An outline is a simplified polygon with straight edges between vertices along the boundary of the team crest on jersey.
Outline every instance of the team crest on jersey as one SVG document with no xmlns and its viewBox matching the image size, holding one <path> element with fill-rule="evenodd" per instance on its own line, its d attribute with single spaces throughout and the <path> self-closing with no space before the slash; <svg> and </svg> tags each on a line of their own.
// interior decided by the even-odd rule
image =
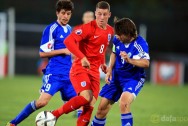
<svg viewBox="0 0 188 126">
<path fill-rule="evenodd" d="M 129 58 L 130 58 L 132 54 L 131 53 L 130 51 L 128 54 Z"/>
<path fill-rule="evenodd" d="M 81 82 L 81 86 L 84 87 L 86 86 L 86 81 L 82 81 L 84 82 Z"/>
<path fill-rule="evenodd" d="M 75 29 L 75 34 L 80 35 L 82 34 L 82 30 L 81 29 L 77 29 L 76 31 Z"/>
<path fill-rule="evenodd" d="M 108 43 L 111 39 L 111 34 L 108 34 Z"/>
</svg>

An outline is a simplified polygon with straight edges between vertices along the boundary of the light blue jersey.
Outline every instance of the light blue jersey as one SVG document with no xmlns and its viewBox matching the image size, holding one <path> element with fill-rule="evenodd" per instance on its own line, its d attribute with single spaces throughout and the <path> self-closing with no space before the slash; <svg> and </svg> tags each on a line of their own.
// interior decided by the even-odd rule
<svg viewBox="0 0 188 126">
<path fill-rule="evenodd" d="M 42 40 L 41 38 L 40 52 L 49 52 L 53 50 L 56 50 L 66 48 L 64 42 L 65 38 L 71 33 L 71 28 L 68 24 L 65 26 L 61 26 L 61 25 L 57 23 L 59 22 L 55 22 L 46 27 L 46 28 L 43 33 Z M 47 66 L 46 67 L 44 74 L 61 75 L 62 75 L 63 79 L 65 80 L 69 79 L 69 72 L 72 64 L 71 59 L 71 55 L 65 55 L 61 54 L 63 55 L 52 56 L 54 57 L 49 58 L 49 61 Z"/>
<path fill-rule="evenodd" d="M 146 75 L 145 76 L 144 68 L 141 68 L 128 63 L 123 59 L 121 58 L 120 53 L 121 51 L 125 51 L 131 59 L 145 59 L 149 60 L 150 59 L 149 55 L 148 46 L 147 42 L 140 36 L 139 36 L 129 44 L 124 44 L 119 40 L 115 36 L 113 40 L 113 52 L 116 55 L 115 64 L 113 68 L 112 79 L 110 82 L 110 84 L 106 84 L 102 89 L 100 93 L 100 96 L 114 101 L 114 102 L 118 101 L 122 93 L 122 92 L 126 92 L 126 91 L 131 93 L 136 97 L 140 91 L 144 84 Z"/>
</svg>

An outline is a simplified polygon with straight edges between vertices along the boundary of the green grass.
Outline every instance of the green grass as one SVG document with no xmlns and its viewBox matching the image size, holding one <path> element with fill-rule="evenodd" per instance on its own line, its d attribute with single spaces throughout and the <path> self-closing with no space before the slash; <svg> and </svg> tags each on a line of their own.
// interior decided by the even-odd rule
<svg viewBox="0 0 188 126">
<path fill-rule="evenodd" d="M 131 109 L 134 117 L 134 126 L 188 126 L 188 86 L 179 87 L 165 86 L 158 86 L 146 83 L 144 87 L 133 104 Z M 31 76 L 17 76 L 14 78 L 10 78 L 0 79 L 0 126 L 4 126 L 4 125 L 18 114 L 23 107 L 30 102 L 35 99 L 39 98 L 39 89 L 41 85 L 41 77 Z M 55 95 L 47 106 L 35 112 L 20 124 L 20 126 L 35 126 L 34 120 L 37 114 L 38 113 L 43 110 L 52 110 L 62 105 L 62 101 L 61 101 L 59 93 Z M 108 116 L 106 126 L 121 126 L 119 108 L 117 102 L 111 110 Z M 63 116 L 59 118 L 56 126 L 76 126 L 76 119 L 74 116 L 74 112 Z M 97 109 L 98 102 L 97 102 L 94 110 L 92 119 Z"/>
</svg>

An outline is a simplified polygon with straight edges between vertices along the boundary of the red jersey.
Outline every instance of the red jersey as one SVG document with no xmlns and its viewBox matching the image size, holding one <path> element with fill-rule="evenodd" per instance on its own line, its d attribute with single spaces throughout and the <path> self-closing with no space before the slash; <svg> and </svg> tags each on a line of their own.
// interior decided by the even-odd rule
<svg viewBox="0 0 188 126">
<path fill-rule="evenodd" d="M 81 25 L 81 27 L 77 29 L 73 32 L 67 38 L 67 43 L 65 39 L 65 41 L 66 45 L 71 43 L 69 37 L 74 38 L 75 42 L 79 45 L 78 46 L 80 52 L 74 55 L 76 55 L 77 56 L 72 66 L 72 70 L 71 71 L 75 73 L 79 73 L 87 70 L 85 69 L 87 68 L 82 67 L 80 59 L 81 60 L 85 55 L 90 63 L 90 71 L 96 72 L 99 73 L 99 66 L 104 63 L 105 52 L 108 46 L 113 34 L 113 29 L 111 26 L 107 25 L 106 29 L 102 29 L 98 27 L 95 20 L 93 21 L 89 22 L 91 23 Z M 71 51 L 71 46 L 67 47 L 71 52 L 74 52 L 73 48 Z"/>
</svg>

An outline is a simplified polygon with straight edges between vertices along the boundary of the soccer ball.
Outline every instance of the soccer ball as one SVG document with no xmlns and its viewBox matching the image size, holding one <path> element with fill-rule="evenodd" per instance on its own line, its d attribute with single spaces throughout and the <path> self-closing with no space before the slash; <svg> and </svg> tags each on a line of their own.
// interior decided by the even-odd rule
<svg viewBox="0 0 188 126">
<path fill-rule="evenodd" d="M 56 120 L 55 116 L 50 112 L 48 111 L 43 111 L 39 113 L 37 114 L 39 115 L 37 115 L 35 120 L 36 126 L 55 126 Z"/>
</svg>

